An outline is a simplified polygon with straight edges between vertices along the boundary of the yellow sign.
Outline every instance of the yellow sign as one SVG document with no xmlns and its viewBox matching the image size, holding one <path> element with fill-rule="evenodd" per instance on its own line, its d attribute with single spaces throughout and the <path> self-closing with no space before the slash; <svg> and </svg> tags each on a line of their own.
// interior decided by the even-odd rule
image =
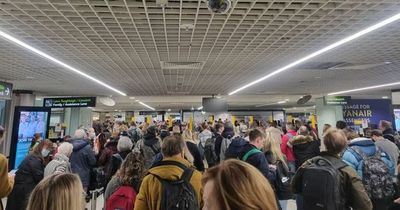
<svg viewBox="0 0 400 210">
<path fill-rule="evenodd" d="M 236 120 L 236 117 L 233 115 L 232 114 L 231 121 L 232 119 L 232 124 L 234 124 Z"/>
<path fill-rule="evenodd" d="M 249 122 L 250 126 L 252 126 L 254 121 L 254 117 L 253 116 L 249 116 Z"/>
</svg>

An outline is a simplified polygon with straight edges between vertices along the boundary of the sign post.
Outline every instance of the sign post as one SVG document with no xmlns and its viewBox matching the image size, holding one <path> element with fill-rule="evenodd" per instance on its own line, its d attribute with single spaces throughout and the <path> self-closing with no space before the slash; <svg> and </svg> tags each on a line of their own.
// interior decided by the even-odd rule
<svg viewBox="0 0 400 210">
<path fill-rule="evenodd" d="M 325 105 L 347 105 L 349 102 L 351 98 L 350 96 L 326 96 L 325 95 L 324 100 Z"/>
<path fill-rule="evenodd" d="M 73 97 L 69 98 L 44 98 L 44 107 L 55 108 L 77 107 L 95 107 L 96 105 L 96 97 Z"/>
</svg>

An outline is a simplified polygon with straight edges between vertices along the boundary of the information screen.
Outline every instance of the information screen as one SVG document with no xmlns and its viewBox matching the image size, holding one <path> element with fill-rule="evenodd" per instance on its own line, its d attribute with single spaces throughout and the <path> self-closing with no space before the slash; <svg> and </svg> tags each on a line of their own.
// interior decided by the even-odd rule
<svg viewBox="0 0 400 210">
<path fill-rule="evenodd" d="M 47 138 L 47 132 L 49 121 L 50 109 L 46 108 L 34 107 L 17 107 L 15 113 L 12 138 L 11 149 L 10 163 L 11 169 L 17 169 L 23 160 L 28 154 L 32 143 L 32 140 L 35 134 L 39 134 L 43 140 Z"/>
<path fill-rule="evenodd" d="M 395 127 L 397 131 L 400 131 L 400 109 L 394 109 L 395 121 Z"/>
</svg>

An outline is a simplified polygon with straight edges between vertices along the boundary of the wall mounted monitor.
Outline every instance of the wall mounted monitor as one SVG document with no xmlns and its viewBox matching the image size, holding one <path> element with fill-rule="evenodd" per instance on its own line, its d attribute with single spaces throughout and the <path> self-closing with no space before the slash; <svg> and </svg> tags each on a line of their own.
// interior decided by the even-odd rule
<svg viewBox="0 0 400 210">
<path fill-rule="evenodd" d="M 211 98 L 203 98 L 202 101 L 203 110 L 207 112 L 213 112 L 211 113 L 220 112 L 227 112 L 228 110 L 228 105 L 225 99 L 219 98 L 215 98 L 209 97 Z"/>
<path fill-rule="evenodd" d="M 43 107 L 28 107 L 18 106 L 15 108 L 11 142 L 11 146 L 9 164 L 9 169 L 17 169 L 29 152 L 34 134 L 38 133 L 42 139 L 46 139 L 48 136 L 48 128 L 50 121 L 50 113 L 51 109 Z"/>
</svg>

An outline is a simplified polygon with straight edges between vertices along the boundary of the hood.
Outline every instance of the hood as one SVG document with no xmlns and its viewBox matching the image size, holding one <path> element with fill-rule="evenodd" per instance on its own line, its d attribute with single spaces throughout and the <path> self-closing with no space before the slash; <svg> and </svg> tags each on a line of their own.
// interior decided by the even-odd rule
<svg viewBox="0 0 400 210">
<path fill-rule="evenodd" d="M 296 135 L 298 136 L 294 136 L 293 139 L 290 140 L 290 144 L 295 145 L 304 144 L 314 141 L 314 138 L 312 136 L 308 135 L 307 136 L 301 135 Z"/>
<path fill-rule="evenodd" d="M 180 167 L 172 165 L 167 165 L 163 166 L 159 166 L 152 168 L 150 168 L 148 172 L 152 174 L 154 174 L 162 178 L 163 179 L 174 181 L 174 180 L 178 180 L 181 176 L 183 172 L 183 168 L 182 170 Z M 191 165 L 187 160 L 180 158 L 174 157 L 170 157 L 172 158 L 164 158 L 163 160 L 173 161 L 181 163 L 187 166 L 187 167 L 191 167 Z"/>
<path fill-rule="evenodd" d="M 107 142 L 105 146 L 106 147 L 117 147 L 118 143 L 118 141 L 114 140 L 110 140 L 112 141 Z"/>
<path fill-rule="evenodd" d="M 59 153 L 58 153 L 54 155 L 54 159 L 60 161 L 62 161 L 69 162 L 69 158 L 63 154 Z"/>
<path fill-rule="evenodd" d="M 370 139 L 361 137 L 362 138 L 357 138 L 350 141 L 349 147 L 356 146 L 360 147 L 367 155 L 371 155 L 375 154 L 376 147 L 374 142 Z"/>
<path fill-rule="evenodd" d="M 395 133 L 393 129 L 391 128 L 387 128 L 389 129 L 386 129 L 381 133 L 386 134 L 390 134 L 394 135 Z"/>
<path fill-rule="evenodd" d="M 235 135 L 233 128 L 230 128 L 226 129 L 226 127 L 222 134 L 223 137 L 229 139 L 233 138 Z"/>
<path fill-rule="evenodd" d="M 73 146 L 73 151 L 78 151 L 85 147 L 85 146 L 89 145 L 89 142 L 86 140 L 80 139 L 76 139 L 71 142 Z"/>
<path fill-rule="evenodd" d="M 146 146 L 150 146 L 155 144 L 159 141 L 157 137 L 153 135 L 149 134 L 146 134 L 144 137 L 144 143 Z"/>
<path fill-rule="evenodd" d="M 235 147 L 241 147 L 249 143 L 247 140 L 238 136 L 236 137 L 235 137 L 232 141 L 230 145 L 234 146 Z"/>
</svg>

